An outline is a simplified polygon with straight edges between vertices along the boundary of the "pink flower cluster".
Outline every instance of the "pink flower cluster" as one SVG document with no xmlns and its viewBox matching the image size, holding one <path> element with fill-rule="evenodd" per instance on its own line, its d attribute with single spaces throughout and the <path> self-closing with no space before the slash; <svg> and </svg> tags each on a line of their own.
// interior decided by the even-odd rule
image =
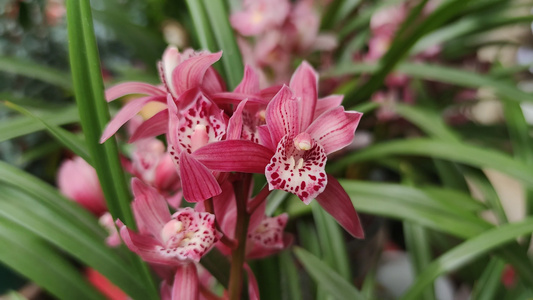
<svg viewBox="0 0 533 300">
<path fill-rule="evenodd" d="M 374 62 L 378 61 L 385 55 L 394 39 L 397 32 L 406 18 L 410 10 L 409 3 L 403 2 L 399 4 L 388 6 L 376 12 L 372 17 L 370 23 L 371 36 L 368 45 L 368 52 L 362 56 L 362 60 L 368 62 Z M 399 101 L 407 103 L 413 103 L 415 99 L 414 91 L 410 88 L 411 78 L 405 74 L 394 72 L 385 77 L 385 90 L 379 91 L 373 95 L 372 100 L 383 104 L 377 114 L 378 119 L 385 120 L 389 120 L 396 117 L 394 110 L 394 104 Z M 432 60 L 440 53 L 440 46 L 434 46 L 416 55 L 415 60 Z M 438 1 L 432 0 L 427 4 L 422 12 L 423 16 L 428 14 L 435 9 Z"/>
<path fill-rule="evenodd" d="M 245 0 L 241 11 L 234 12 L 231 16 L 230 21 L 234 29 L 244 37 L 238 40 L 246 63 L 263 71 L 262 76 L 263 82 L 269 82 L 280 83 L 288 80 L 291 72 L 291 64 L 295 57 L 303 57 L 316 50 L 333 50 L 337 45 L 336 38 L 330 34 L 319 34 L 320 19 L 312 0 L 299 0 L 294 2 L 287 0 Z"/>
<path fill-rule="evenodd" d="M 352 235 L 361 239 L 364 235 L 356 212 L 349 197 L 337 180 L 324 172 L 328 155 L 350 144 L 362 113 L 347 111 L 341 106 L 342 96 L 334 95 L 318 99 L 318 73 L 304 61 L 294 73 L 287 85 L 259 89 L 259 76 L 252 67 L 246 66 L 242 82 L 232 91 L 227 91 L 224 82 L 212 66 L 223 54 L 187 50 L 182 53 L 170 46 L 165 52 L 159 66 L 162 85 L 156 86 L 138 82 L 123 83 L 106 90 L 107 101 L 111 101 L 126 95 L 143 95 L 128 102 L 107 126 L 102 137 L 102 142 L 114 135 L 120 127 L 131 120 L 129 141 L 135 146 L 130 160 L 124 159 L 125 168 L 133 175 L 132 186 L 134 198 L 132 207 L 139 232 L 132 231 L 117 219 L 120 235 L 128 248 L 153 265 L 164 280 L 162 295 L 169 295 L 174 299 L 196 299 L 200 290 L 196 264 L 214 245 L 224 254 L 230 255 L 237 245 L 245 245 L 245 259 L 261 258 L 275 253 L 289 246 L 293 238 L 283 230 L 289 219 L 287 213 L 272 217 L 265 215 L 266 198 L 272 189 L 278 189 L 295 194 L 307 205 L 314 199 Z M 163 109 L 138 125 L 136 115 L 148 102 L 160 102 Z M 237 198 L 244 199 L 248 223 L 245 241 L 239 239 L 237 221 L 241 213 Z M 249 173 L 264 174 L 268 183 L 255 197 L 251 193 L 253 183 Z M 253 273 L 248 271 L 251 298 L 258 294 Z M 195 208 L 180 208 L 182 196 L 187 202 L 195 203 Z M 154 137 L 165 134 L 167 146 Z M 235 188 L 238 181 L 243 183 L 244 189 L 239 190 Z M 87 202 L 71 193 L 71 197 L 81 202 Z M 172 269 L 173 279 L 168 277 L 168 268 Z M 103 200 L 98 200 L 100 214 Z M 69 179 L 60 175 L 60 181 Z M 91 189 L 98 190 L 96 182 Z"/>
</svg>

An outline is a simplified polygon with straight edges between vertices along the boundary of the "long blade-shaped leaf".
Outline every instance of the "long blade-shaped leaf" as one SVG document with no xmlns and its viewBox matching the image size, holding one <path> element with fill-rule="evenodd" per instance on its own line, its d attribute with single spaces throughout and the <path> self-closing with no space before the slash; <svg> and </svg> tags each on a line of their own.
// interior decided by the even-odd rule
<svg viewBox="0 0 533 300">
<path fill-rule="evenodd" d="M 0 185 L 0 216 L 23 227 L 67 252 L 84 263 L 94 268 L 108 278 L 127 293 L 136 297 L 147 297 L 147 293 L 141 285 L 142 281 L 137 277 L 132 266 L 121 258 L 111 249 L 105 245 L 103 237 L 95 236 L 87 232 L 83 228 L 66 217 L 64 212 L 58 212 L 42 203 L 36 198 L 4 185 Z"/>
<path fill-rule="evenodd" d="M 93 29 L 90 4 L 88 0 L 68 0 L 67 5 L 67 12 L 69 43 L 69 55 L 76 99 L 78 106 L 82 127 L 91 156 L 94 158 L 93 165 L 96 169 L 109 210 L 114 218 L 119 218 L 130 227 L 135 227 L 130 206 L 130 195 L 124 172 L 121 165 L 115 140 L 110 138 L 103 145 L 99 144 L 100 135 L 110 118 L 104 93 L 99 57 Z M 136 261 L 139 267 L 139 272 L 144 276 L 145 286 L 151 298 L 157 298 L 157 289 L 146 265 L 138 259 Z"/>
<path fill-rule="evenodd" d="M 522 181 L 530 186 L 533 186 L 533 170 L 522 163 L 500 152 L 471 145 L 445 142 L 431 139 L 418 138 L 412 139 L 382 143 L 365 149 L 359 152 L 349 155 L 333 164 L 329 168 L 330 171 L 335 171 L 343 168 L 346 164 L 370 160 L 397 155 L 418 155 L 455 161 L 481 168 L 485 167 L 495 169 L 512 176 Z"/>
<path fill-rule="evenodd" d="M 1 71 L 24 76 L 40 80 L 63 88 L 67 90 L 72 90 L 72 81 L 68 74 L 59 70 L 46 66 L 40 65 L 35 62 L 24 60 L 14 57 L 10 57 L 0 56 L 0 71 Z"/>
<path fill-rule="evenodd" d="M 298 259 L 314 280 L 330 294 L 334 296 L 335 298 L 340 300 L 345 299 L 361 300 L 365 298 L 352 284 L 344 279 L 338 274 L 315 256 L 302 248 L 295 247 L 294 252 Z"/>
<path fill-rule="evenodd" d="M 57 126 L 51 124 L 44 120 L 45 119 L 40 118 L 25 108 L 10 102 L 5 102 L 6 106 L 16 110 L 21 113 L 42 123 L 49 133 L 66 147 L 73 151 L 77 155 L 81 157 L 86 161 L 90 163 L 91 159 L 86 146 L 83 141 L 73 134 Z"/>
<path fill-rule="evenodd" d="M 429 284 L 439 276 L 443 274 L 457 269 L 465 265 L 475 259 L 498 247 L 514 240 L 518 237 L 524 235 L 533 233 L 533 219 L 529 218 L 524 221 L 516 223 L 503 225 L 500 227 L 489 230 L 486 232 L 470 239 L 442 255 L 427 268 L 415 279 L 414 283 L 404 295 L 401 299 L 418 299 L 425 286 Z"/>
<path fill-rule="evenodd" d="M 229 23 L 228 15 L 223 0 L 203 0 L 204 6 L 211 23 L 211 27 L 218 45 L 220 49 L 224 51 L 221 61 L 224 68 L 224 72 L 230 89 L 235 88 L 242 79 L 244 70 L 241 54 L 236 42 L 235 36 Z"/>
<path fill-rule="evenodd" d="M 5 119 L 0 122 L 0 142 L 35 132 L 43 130 L 46 128 L 43 123 L 30 117 L 24 116 L 15 116 Z M 78 122 L 79 121 L 79 117 L 77 113 L 77 108 L 74 106 L 70 106 L 62 109 L 56 109 L 52 111 L 44 111 L 40 113 L 34 113 L 49 124 L 57 126 Z"/>
<path fill-rule="evenodd" d="M 33 281 L 54 295 L 61 299 L 105 299 L 103 295 L 99 294 L 81 275 L 77 269 L 63 257 L 54 251 L 52 247 L 30 232 L 12 222 L 0 217 L 0 242 L 3 246 L 0 249 L 0 261 Z"/>
</svg>

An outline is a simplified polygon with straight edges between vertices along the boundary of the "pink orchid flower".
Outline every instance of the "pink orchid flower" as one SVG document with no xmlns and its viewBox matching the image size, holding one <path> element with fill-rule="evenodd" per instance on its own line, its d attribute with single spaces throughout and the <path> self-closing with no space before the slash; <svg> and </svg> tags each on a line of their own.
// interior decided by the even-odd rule
<svg viewBox="0 0 533 300">
<path fill-rule="evenodd" d="M 247 36 L 257 35 L 267 31 L 277 26 L 281 26 L 285 20 L 290 10 L 290 2 L 286 0 L 245 0 L 243 4 L 244 10 L 231 14 L 230 21 L 233 27 L 242 35 Z"/>
<path fill-rule="evenodd" d="M 102 143 L 117 132 L 119 128 L 132 118 L 148 103 L 154 101 L 166 104 L 167 100 L 167 94 L 171 94 L 174 99 L 178 99 L 181 94 L 192 88 L 199 88 L 207 94 L 225 91 L 224 83 L 211 65 L 220 59 L 222 53 L 196 52 L 192 50 L 186 50 L 180 54 L 176 47 L 168 47 L 163 55 L 162 61 L 158 65 L 163 86 L 156 86 L 140 82 L 130 82 L 122 83 L 110 88 L 106 92 L 106 101 L 112 101 L 125 95 L 138 94 L 147 95 L 128 102 L 105 128 L 101 138 Z M 159 135 L 166 132 L 168 120 L 168 110 L 162 110 L 139 126 L 130 139 L 132 141 L 142 138 Z"/>
<path fill-rule="evenodd" d="M 138 179 L 134 178 L 131 183 L 135 199 L 132 203 L 135 219 L 139 229 L 139 233 L 134 232 L 126 227 L 119 219 L 117 221 L 122 239 L 129 249 L 139 255 L 144 260 L 148 262 L 166 265 L 177 266 L 192 262 L 198 262 L 203 255 L 209 251 L 217 240 L 217 233 L 214 227 L 214 215 L 204 212 L 197 212 L 190 208 L 183 208 L 171 215 L 165 200 L 154 188 L 147 185 Z"/>
<path fill-rule="evenodd" d="M 349 197 L 336 179 L 325 172 L 325 165 L 328 154 L 341 149 L 350 144 L 354 137 L 354 132 L 362 115 L 358 112 L 345 112 L 343 106 L 338 106 L 343 97 L 331 96 L 318 101 L 317 92 L 318 73 L 305 61 L 296 71 L 291 79 L 290 88 L 284 85 L 268 105 L 266 112 L 266 125 L 259 128 L 260 139 L 263 145 L 244 140 L 228 140 L 206 145 L 193 153 L 194 158 L 209 169 L 226 172 L 234 171 L 239 172 L 262 173 L 266 175 L 270 189 L 281 189 L 298 195 L 305 204 L 309 204 L 313 198 L 349 232 L 356 237 L 364 237 L 358 216 Z M 317 111 L 322 113 L 316 115 Z"/>
<path fill-rule="evenodd" d="M 96 171 L 93 167 L 80 157 L 74 157 L 73 159 L 65 160 L 59 168 L 57 176 L 57 184 L 62 194 L 73 200 L 97 216 L 99 216 L 108 211 L 103 192 L 100 186 Z"/>
</svg>

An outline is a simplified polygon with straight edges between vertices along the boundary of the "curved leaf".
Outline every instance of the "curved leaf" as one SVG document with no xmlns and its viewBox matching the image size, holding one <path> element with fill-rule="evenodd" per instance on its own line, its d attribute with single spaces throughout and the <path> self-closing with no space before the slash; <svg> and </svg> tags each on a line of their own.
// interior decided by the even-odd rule
<svg viewBox="0 0 533 300">
<path fill-rule="evenodd" d="M 457 269 L 465 265 L 475 259 L 498 247 L 514 240 L 519 237 L 533 232 L 533 218 L 527 218 L 526 220 L 516 223 L 503 225 L 500 227 L 492 229 L 468 240 L 444 254 L 428 266 L 414 281 L 414 283 L 402 297 L 401 299 L 419 299 L 419 295 L 427 285 L 432 283 L 437 277 L 443 274 Z"/>
<path fill-rule="evenodd" d="M 340 300 L 345 299 L 362 300 L 366 298 L 349 282 L 344 279 L 338 274 L 315 256 L 302 248 L 295 247 L 293 251 L 299 260 L 310 275 L 317 283 L 320 286 L 329 294 Z"/>
<path fill-rule="evenodd" d="M 328 166 L 329 171 L 338 171 L 348 164 L 365 161 L 383 158 L 388 156 L 401 155 L 417 155 L 443 159 L 462 163 L 481 168 L 491 168 L 500 171 L 516 178 L 522 181 L 529 186 L 533 186 L 533 170 L 523 163 L 512 158 L 507 155 L 494 150 L 482 148 L 476 146 L 457 143 L 452 143 L 431 139 L 418 138 L 406 140 L 394 141 L 378 144 L 347 156 Z"/>
<path fill-rule="evenodd" d="M 78 270 L 69 262 L 46 243 L 35 235 L 14 223 L 0 217 L 0 242 L 3 246 L 0 249 L 0 262 L 10 267 L 36 283 L 54 295 L 61 299 L 106 299 L 98 291 L 83 278 Z"/>
</svg>

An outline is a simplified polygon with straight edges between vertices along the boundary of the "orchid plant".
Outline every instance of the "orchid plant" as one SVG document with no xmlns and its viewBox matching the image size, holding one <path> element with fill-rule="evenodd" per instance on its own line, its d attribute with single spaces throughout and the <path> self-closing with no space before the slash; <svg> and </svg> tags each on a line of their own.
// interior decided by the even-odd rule
<svg viewBox="0 0 533 300">
<path fill-rule="evenodd" d="M 210 299 L 428 299 L 525 299 L 533 294 L 533 265 L 530 252 L 533 221 L 530 216 L 533 191 L 531 121 L 527 111 L 531 97 L 525 80 L 531 80 L 527 45 L 517 49 L 520 40 L 489 39 L 494 29 L 533 21 L 531 14 L 515 15 L 531 2 L 504 0 L 395 1 L 305 0 L 197 0 L 175 1 L 61 0 L 11 1 L 0 3 L 0 71 L 11 73 L 0 84 L 3 89 L 0 117 L 0 262 L 59 299 Z M 45 57 L 48 52 L 50 65 L 71 64 L 68 73 L 3 54 Z M 504 55 L 511 48 L 523 66 L 510 65 Z M 39 298 L 27 292 L 36 289 L 22 289 L 12 297 Z M 43 142 L 38 130 L 46 130 L 55 140 Z"/>
</svg>

